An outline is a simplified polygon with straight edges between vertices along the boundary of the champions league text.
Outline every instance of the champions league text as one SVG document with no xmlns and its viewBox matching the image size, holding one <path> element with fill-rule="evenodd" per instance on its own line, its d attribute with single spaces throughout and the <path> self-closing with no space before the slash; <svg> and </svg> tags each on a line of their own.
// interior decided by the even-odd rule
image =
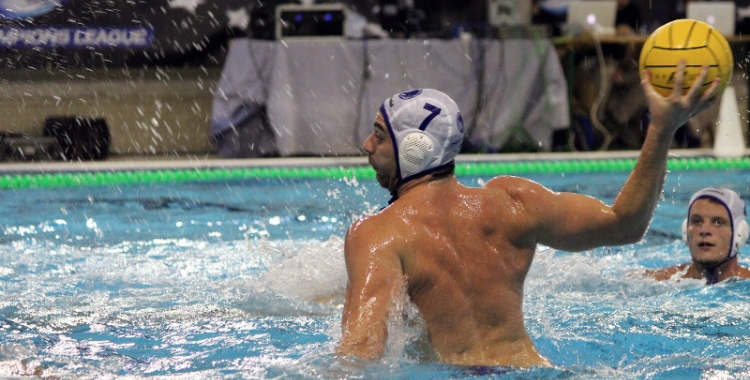
<svg viewBox="0 0 750 380">
<path fill-rule="evenodd" d="M 153 28 L 95 28 L 0 28 L 0 47 L 18 48 L 81 47 L 106 47 L 129 48 L 147 48 L 152 45 L 153 37 Z"/>
</svg>

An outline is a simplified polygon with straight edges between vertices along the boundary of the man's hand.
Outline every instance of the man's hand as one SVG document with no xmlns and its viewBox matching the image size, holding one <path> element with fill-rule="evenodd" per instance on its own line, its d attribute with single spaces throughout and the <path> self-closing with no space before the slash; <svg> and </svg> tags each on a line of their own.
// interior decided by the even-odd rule
<svg viewBox="0 0 750 380">
<path fill-rule="evenodd" d="M 708 67 L 704 66 L 687 93 L 683 95 L 686 61 L 682 59 L 678 64 L 672 93 L 666 98 L 657 92 L 651 83 L 651 75 L 648 70 L 644 70 L 641 83 L 648 100 L 651 122 L 651 127 L 658 128 L 658 132 L 673 135 L 679 127 L 704 110 L 715 104 L 720 97 L 717 91 L 721 78 L 716 77 L 707 90 L 701 93 L 701 88 L 706 78 L 708 71 Z"/>
</svg>

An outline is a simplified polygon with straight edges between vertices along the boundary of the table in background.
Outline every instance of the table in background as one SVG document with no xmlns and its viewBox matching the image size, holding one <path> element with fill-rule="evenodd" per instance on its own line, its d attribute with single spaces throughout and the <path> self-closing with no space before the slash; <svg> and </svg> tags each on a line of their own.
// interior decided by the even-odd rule
<svg viewBox="0 0 750 380">
<path fill-rule="evenodd" d="M 566 79 L 554 47 L 548 39 L 466 40 L 301 40 L 268 41 L 238 39 L 231 44 L 214 99 L 212 114 L 212 132 L 222 131 L 240 123 L 247 111 L 264 105 L 281 156 L 316 155 L 361 155 L 360 145 L 371 132 L 375 114 L 382 101 L 397 92 L 415 88 L 434 88 L 445 92 L 456 101 L 464 117 L 467 142 L 482 151 L 495 151 L 501 148 L 510 136 L 521 134 L 535 142 L 542 151 L 550 149 L 553 130 L 568 128 L 570 121 Z"/>
</svg>

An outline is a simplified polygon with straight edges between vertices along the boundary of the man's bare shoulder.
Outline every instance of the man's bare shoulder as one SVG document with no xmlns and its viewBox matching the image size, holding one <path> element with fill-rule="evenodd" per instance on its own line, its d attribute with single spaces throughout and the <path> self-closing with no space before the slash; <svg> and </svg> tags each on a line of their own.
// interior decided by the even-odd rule
<svg viewBox="0 0 750 380">
<path fill-rule="evenodd" d="M 360 219 L 351 225 L 346 235 L 344 245 L 344 255 L 350 279 L 354 277 L 364 276 L 375 268 L 391 268 L 398 267 L 400 272 L 402 265 L 402 255 L 406 250 L 408 238 L 405 234 L 405 228 L 398 228 L 394 227 L 398 222 L 390 218 L 388 213 L 383 210 L 377 213 Z M 391 272 L 379 271 L 379 275 Z"/>
<path fill-rule="evenodd" d="M 662 281 L 667 280 L 673 277 L 677 274 L 681 274 L 683 277 L 689 265 L 690 264 L 680 264 L 674 266 L 656 269 L 645 270 L 644 275 L 650 277 L 658 281 Z"/>
<path fill-rule="evenodd" d="M 392 204 L 380 210 L 373 214 L 360 218 L 350 226 L 345 237 L 347 242 L 356 242 L 372 244 L 376 244 L 380 241 L 388 240 L 401 235 L 399 231 L 403 231 L 401 218 L 398 217 L 398 206 Z"/>
<path fill-rule="evenodd" d="M 750 269 L 749 269 L 745 267 L 739 266 L 735 277 L 743 278 L 745 279 L 750 278 Z"/>
<path fill-rule="evenodd" d="M 522 193 L 529 189 L 544 188 L 541 184 L 527 178 L 508 175 L 498 176 L 493 178 L 486 183 L 485 188 L 505 190 L 510 193 Z"/>
<path fill-rule="evenodd" d="M 492 179 L 486 183 L 485 188 L 491 190 L 503 192 L 515 200 L 523 202 L 531 200 L 536 201 L 540 200 L 540 196 L 553 194 L 553 192 L 537 182 L 529 179 L 515 176 L 499 176 Z"/>
<path fill-rule="evenodd" d="M 348 231 L 347 236 L 352 235 L 357 235 L 368 234 L 372 232 L 377 229 L 381 225 L 385 223 L 389 218 L 386 212 L 387 208 L 384 208 L 370 215 L 363 216 L 357 220 L 350 226 Z"/>
<path fill-rule="evenodd" d="M 502 175 L 491 178 L 486 184 L 485 187 L 490 188 L 496 188 L 500 189 L 505 188 L 511 188 L 519 186 L 526 186 L 531 183 L 535 183 L 535 182 L 526 178 L 516 176 L 508 175 Z"/>
</svg>

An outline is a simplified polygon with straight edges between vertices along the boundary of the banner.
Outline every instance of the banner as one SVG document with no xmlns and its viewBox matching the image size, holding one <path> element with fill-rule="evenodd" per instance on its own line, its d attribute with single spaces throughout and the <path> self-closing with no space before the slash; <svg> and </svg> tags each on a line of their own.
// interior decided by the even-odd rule
<svg viewBox="0 0 750 380">
<path fill-rule="evenodd" d="M 245 0 L 61 0 L 0 0 L 0 68 L 43 67 L 90 67 L 156 65 L 221 65 L 229 38 L 244 35 L 249 25 L 253 2 Z"/>
<path fill-rule="evenodd" d="M 18 48 L 32 48 L 36 47 L 49 48 L 59 47 L 70 48 L 96 47 L 125 48 L 150 48 L 153 44 L 153 28 L 125 28 L 101 27 L 99 28 L 0 28 L 0 46 Z"/>
</svg>

